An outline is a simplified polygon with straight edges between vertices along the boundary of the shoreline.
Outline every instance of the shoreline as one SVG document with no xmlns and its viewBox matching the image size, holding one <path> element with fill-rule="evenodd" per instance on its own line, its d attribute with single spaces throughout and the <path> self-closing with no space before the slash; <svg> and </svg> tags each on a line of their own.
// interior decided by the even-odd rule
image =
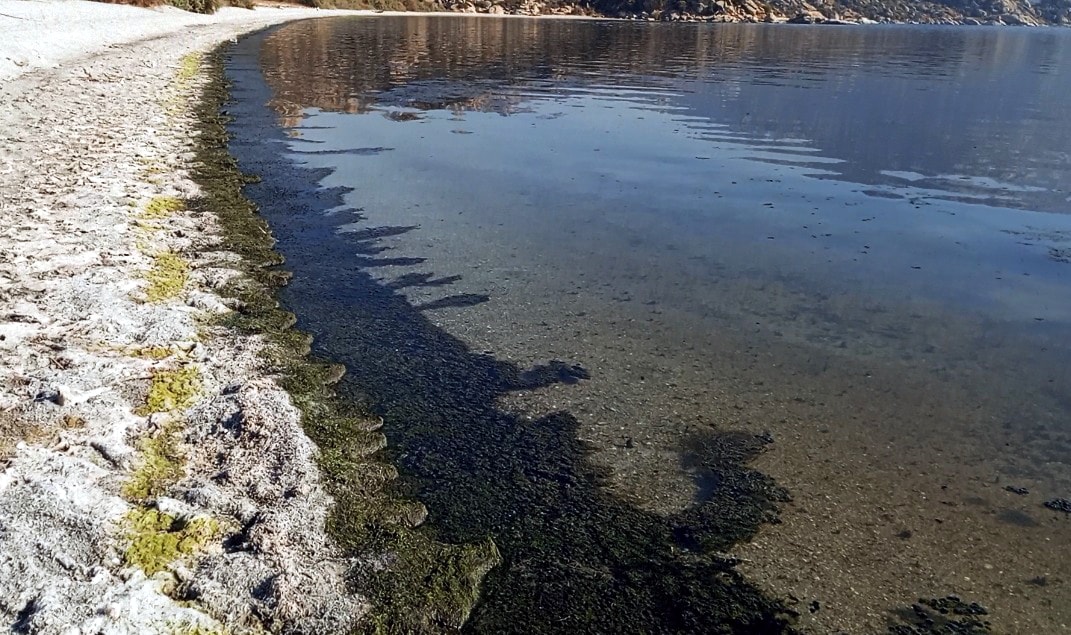
<svg viewBox="0 0 1071 635">
<path fill-rule="evenodd" d="M 8 219 L 0 277 L 5 318 L 0 325 L 5 386 L 0 398 L 0 612 L 13 623 L 47 629 L 76 624 L 88 629 L 115 624 L 132 631 L 209 632 L 267 622 L 315 632 L 347 630 L 371 609 L 368 601 L 345 590 L 358 553 L 338 546 L 326 528 L 334 522 L 367 524 L 367 518 L 332 517 L 337 486 L 366 473 L 373 490 L 391 479 L 391 467 L 365 459 L 383 443 L 372 418 L 340 408 L 318 438 L 302 426 L 302 410 L 321 415 L 339 367 L 306 360 L 309 338 L 291 328 L 293 316 L 277 309 L 270 289 L 286 282 L 265 230 L 244 207 L 245 220 L 223 218 L 204 186 L 221 174 L 195 167 L 218 139 L 207 133 L 205 92 L 221 79 L 210 51 L 231 38 L 286 21 L 337 15 L 394 15 L 388 12 L 289 9 L 227 10 L 221 20 L 169 10 L 122 9 L 174 18 L 169 31 L 116 41 L 74 55 L 45 55 L 8 78 L 0 65 L 0 97 L 10 124 L 2 142 L 9 158 L 0 163 L 0 186 L 16 195 L 0 199 Z M 406 528 L 423 520 L 421 505 L 378 498 L 400 521 L 390 540 L 411 540 Z M 477 571 L 497 557 L 493 544 L 462 551 L 461 560 L 474 555 Z M 341 433 L 335 426 L 355 426 L 359 444 L 328 446 Z M 237 171 L 230 171 L 224 187 L 241 194 Z M 414 546 L 415 561 L 443 545 Z M 449 600 L 463 622 L 463 597 Z M 223 549 L 224 540 L 243 544 L 240 550 Z"/>
<path fill-rule="evenodd" d="M 295 315 L 279 308 L 274 291 L 288 281 L 269 229 L 241 189 L 254 178 L 240 172 L 228 149 L 223 108 L 230 97 L 220 51 L 239 36 L 286 21 L 324 15 L 311 9 L 237 13 L 193 32 L 175 30 L 69 59 L 54 70 L 33 69 L 0 88 L 12 134 L 2 141 L 10 159 L 0 171 L 0 185 L 19 194 L 0 202 L 11 224 L 4 237 L 13 257 L 0 264 L 6 322 L 0 323 L 5 388 L 0 399 L 0 613 L 17 626 L 52 633 L 74 628 L 142 633 L 349 632 L 385 626 L 392 632 L 424 631 L 433 624 L 459 629 L 472 609 L 484 574 L 499 560 L 493 541 L 446 546 L 413 531 L 428 514 L 423 505 L 387 491 L 398 470 L 372 457 L 386 444 L 377 418 L 332 392 L 346 368 L 309 357 L 311 338 L 292 329 Z"/>
<path fill-rule="evenodd" d="M 219 20 L 199 18 L 196 29 L 177 17 L 168 34 L 158 34 L 157 10 L 147 35 L 136 21 L 109 27 L 134 39 L 85 48 L 77 55 L 50 49 L 37 68 L 25 69 L 0 89 L 8 124 L 0 183 L 8 194 L 0 203 L 8 222 L 0 271 L 5 319 L 0 326 L 5 388 L 0 397 L 0 613 L 16 626 L 56 633 L 72 627 L 130 632 L 244 632 L 264 627 L 331 633 L 351 630 L 371 609 L 366 599 L 349 591 L 352 560 L 326 532 L 333 504 L 320 468 L 321 453 L 305 434 L 295 392 L 284 389 L 277 368 L 264 361 L 275 350 L 263 334 L 241 333 L 223 323 L 248 303 L 221 291 L 248 278 L 246 266 L 224 241 L 216 211 L 198 206 L 206 193 L 195 180 L 201 134 L 197 106 L 212 77 L 201 65 L 206 51 L 242 34 L 277 23 L 323 14 L 310 10 L 226 11 Z M 321 366 L 307 376 L 320 391 L 341 374 L 337 367 Z M 66 4 L 111 14 L 109 5 Z M 303 335 L 290 338 L 300 353 Z"/>
<path fill-rule="evenodd" d="M 510 393 L 505 411 L 525 413 L 533 422 L 566 411 L 582 422 L 575 436 L 599 444 L 595 458 L 611 469 L 619 500 L 640 501 L 668 515 L 688 505 L 693 479 L 677 470 L 681 435 L 696 424 L 721 428 L 722 422 L 777 439 L 755 464 L 799 498 L 786 506 L 786 523 L 761 527 L 758 546 L 741 546 L 739 569 L 778 597 L 789 597 L 813 632 L 884 631 L 884 622 L 919 598 L 955 593 L 990 610 L 995 632 L 1046 631 L 1063 622 L 1062 612 L 1043 610 L 1043 601 L 1059 607 L 1058 574 L 1039 547 L 1061 545 L 1059 516 L 992 483 L 1005 481 L 1053 496 L 1065 488 L 1026 480 L 1003 467 L 1000 433 L 983 435 L 1005 410 L 997 393 L 978 400 L 969 388 L 989 380 L 933 381 L 930 363 L 972 369 L 1008 356 L 975 352 L 971 343 L 981 323 L 949 321 L 921 303 L 895 310 L 892 297 L 872 304 L 839 296 L 821 331 L 851 341 L 850 346 L 804 345 L 807 327 L 785 324 L 785 312 L 818 306 L 765 277 L 744 277 L 743 284 L 765 290 L 761 303 L 741 295 L 740 286 L 724 284 L 695 296 L 743 299 L 753 312 L 780 338 L 732 337 L 727 330 L 752 320 L 653 316 L 680 304 L 660 294 L 682 267 L 669 267 L 660 280 L 653 265 L 617 273 L 614 255 L 624 246 L 596 229 L 551 248 L 546 237 L 571 235 L 576 226 L 518 222 L 510 210 L 510 177 L 488 179 L 490 197 L 450 197 L 451 188 L 417 168 L 429 157 L 496 132 L 480 113 L 516 113 L 473 98 L 464 79 L 482 72 L 456 72 L 451 61 L 422 65 L 413 76 L 460 77 L 462 82 L 419 97 L 440 107 L 440 93 L 457 102 L 466 123 L 445 123 L 452 112 L 428 108 L 419 127 L 380 120 L 410 97 L 401 90 L 384 99 L 346 101 L 343 96 L 376 90 L 377 55 L 412 60 L 407 37 L 450 58 L 450 21 L 395 22 L 398 40 L 382 35 L 392 28 L 367 22 L 304 23 L 281 28 L 264 37 L 258 70 L 251 51 L 234 72 L 238 95 L 235 154 L 253 167 L 276 162 L 276 150 L 250 151 L 271 117 L 251 123 L 265 99 L 243 75 L 264 76 L 295 139 L 285 147 L 322 170 L 303 189 L 328 188 L 309 202 L 314 211 L 329 196 L 322 223 L 311 210 L 292 218 L 286 207 L 272 213 L 278 183 L 290 181 L 299 167 L 267 173 L 260 199 L 295 270 L 294 282 L 282 293 L 324 349 L 352 368 L 345 384 L 381 405 L 397 453 L 419 456 L 456 432 L 425 432 L 439 418 L 473 425 L 472 408 L 486 397 L 456 387 L 477 383 L 451 377 L 459 367 L 467 378 L 483 376 L 476 361 L 441 353 L 439 333 L 403 310 L 377 311 L 394 303 L 357 279 L 363 270 L 388 288 L 402 288 L 408 305 L 434 307 L 427 319 L 469 349 L 524 368 L 552 359 L 584 363 L 591 377 L 574 386 Z M 505 55 L 513 62 L 505 76 L 524 76 L 523 55 L 494 35 L 512 27 L 474 22 L 489 64 Z M 323 53 L 342 37 L 360 51 L 370 31 L 383 38 L 367 60 L 338 72 Z M 960 32 L 951 38 L 1051 38 L 1051 32 Z M 369 158 L 326 158 L 330 152 L 366 146 L 393 149 Z M 878 335 L 910 315 L 912 344 Z M 599 29 L 675 34 L 691 30 L 605 23 Z M 452 182 L 477 183 L 479 169 L 432 170 Z M 390 411 L 429 413 L 411 446 L 405 437 L 413 421 Z M 788 32 L 783 35 L 868 39 L 866 33 Z M 935 340 L 943 351 L 900 364 L 901 351 L 923 352 Z M 569 67 L 568 39 L 554 45 L 555 68 Z M 492 139 L 474 155 L 495 166 L 501 161 Z M 598 263 L 597 248 L 586 248 L 593 235 L 606 236 L 607 263 Z M 532 40 L 543 41 L 547 27 L 588 32 L 588 28 L 530 24 Z M 435 513 L 451 507 L 448 490 L 425 501 Z M 542 214 L 573 209 L 569 200 L 541 201 Z M 412 284 L 431 271 L 450 283 L 444 286 Z M 473 137 L 433 136 L 454 127 L 476 132 Z M 413 367 L 391 351 L 419 351 Z M 394 187 L 419 181 L 430 196 Z M 751 28 L 709 34 L 775 35 Z M 475 300 L 452 307 L 441 300 L 444 295 Z M 753 365 L 750 359 L 774 360 L 781 370 Z M 326 244 L 335 232 L 351 237 L 332 248 Z M 921 470 L 900 458 L 905 454 L 933 468 Z M 636 382 L 634 368 L 661 381 Z M 681 423 L 651 419 L 668 411 Z M 1022 582 L 1048 579 L 1044 591 Z M 642 252 L 629 256 L 642 263 L 655 258 Z M 563 456 L 557 452 L 531 451 L 530 456 Z M 331 187 L 355 189 L 336 198 Z M 1043 524 L 1029 530 L 1008 521 Z M 776 186 L 791 194 L 799 183 Z M 424 482 L 449 482 L 430 473 Z M 472 92 L 496 92 L 493 83 Z M 493 122 L 526 122 L 487 116 Z M 512 453 L 497 451 L 498 464 Z M 541 115 L 537 105 L 523 116 Z"/>
</svg>

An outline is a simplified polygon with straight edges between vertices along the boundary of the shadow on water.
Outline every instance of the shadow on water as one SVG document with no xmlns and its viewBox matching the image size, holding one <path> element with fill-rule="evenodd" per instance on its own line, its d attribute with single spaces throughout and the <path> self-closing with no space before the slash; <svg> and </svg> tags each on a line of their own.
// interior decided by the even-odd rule
<svg viewBox="0 0 1071 635">
<path fill-rule="evenodd" d="M 531 420 L 499 408 L 496 401 L 507 392 L 586 380 L 591 370 L 558 359 L 527 369 L 473 351 L 428 320 L 427 311 L 486 302 L 489 297 L 462 293 L 414 307 L 398 290 L 412 286 L 445 287 L 461 278 L 429 272 L 404 275 L 389 283 L 377 283 L 367 268 L 422 263 L 422 258 L 383 258 L 382 238 L 410 231 L 414 227 L 362 227 L 357 231 L 339 231 L 340 226 L 362 221 L 358 210 L 340 210 L 347 190 L 319 186 L 330 172 L 301 167 L 285 158 L 285 137 L 267 103 L 271 97 L 255 63 L 260 38 L 247 38 L 229 57 L 228 74 L 243 101 L 232 106 L 231 147 L 242 168 L 263 178 L 247 190 L 271 225 L 294 278 L 281 297 L 298 315 L 302 328 L 314 334 L 320 353 L 345 364 L 349 373 L 339 388 L 382 415 L 395 462 L 404 474 L 404 489 L 428 505 L 429 521 L 423 530 L 451 544 L 494 539 L 504 561 L 485 578 L 482 597 L 467 623 L 466 631 L 495 633 L 608 632 L 769 633 L 792 632 L 792 611 L 760 591 L 735 571 L 732 559 L 717 553 L 752 536 L 760 524 L 775 518 L 775 502 L 786 496 L 770 479 L 746 466 L 768 439 L 712 431 L 692 440 L 682 462 L 698 481 L 704 497 L 692 507 L 666 518 L 613 497 L 604 486 L 609 475 L 589 460 L 590 450 L 578 437 L 578 420 L 566 411 Z M 361 589 L 376 599 L 374 585 Z"/>
</svg>

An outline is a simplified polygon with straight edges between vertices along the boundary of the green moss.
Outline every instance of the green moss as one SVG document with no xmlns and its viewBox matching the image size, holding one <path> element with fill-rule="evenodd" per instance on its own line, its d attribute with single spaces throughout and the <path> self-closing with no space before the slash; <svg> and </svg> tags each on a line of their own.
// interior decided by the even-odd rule
<svg viewBox="0 0 1071 635">
<path fill-rule="evenodd" d="M 149 201 L 142 215 L 143 218 L 150 219 L 160 219 L 165 218 L 178 211 L 184 209 L 184 204 L 182 200 L 176 197 L 166 196 L 155 197 Z"/>
<path fill-rule="evenodd" d="M 176 370 L 160 371 L 153 375 L 145 404 L 137 411 L 139 415 L 146 416 L 153 413 L 180 411 L 191 406 L 201 389 L 201 381 L 200 372 L 196 366 L 188 365 Z"/>
<path fill-rule="evenodd" d="M 302 414 L 303 429 L 321 450 L 321 471 L 336 502 L 327 526 L 331 535 L 350 556 L 367 558 L 369 554 L 390 554 L 394 565 L 386 571 L 368 572 L 357 591 L 373 600 L 372 616 L 361 626 L 361 632 L 404 633 L 459 629 L 475 604 L 483 576 L 500 559 L 496 546 L 489 540 L 473 545 L 443 545 L 414 529 L 427 515 L 423 504 L 396 495 L 391 488 L 398 470 L 376 458 L 385 445 L 385 437 L 376 431 L 383 422 L 360 406 L 337 397 L 331 387 L 342 377 L 342 366 L 308 358 L 310 336 L 293 330 L 295 315 L 279 308 L 274 291 L 288 281 L 289 274 L 276 268 L 284 260 L 275 250 L 270 228 L 241 190 L 252 178 L 241 173 L 227 149 L 226 119 L 219 113 L 228 96 L 219 55 L 207 59 L 209 73 L 197 111 L 199 124 L 193 178 L 201 187 L 201 197 L 187 202 L 191 210 L 213 214 L 220 222 L 224 247 L 241 256 L 245 277 L 225 287 L 221 293 L 238 300 L 239 310 L 219 318 L 218 326 L 264 337 L 266 342 L 261 358 L 266 370 L 276 374 Z"/>
<path fill-rule="evenodd" d="M 406 566 L 397 568 L 377 581 L 379 586 L 370 593 L 378 605 L 369 622 L 364 625 L 360 632 L 378 635 L 420 633 L 457 632 L 466 622 L 479 597 L 480 582 L 485 574 L 500 562 L 499 551 L 490 539 L 481 544 L 456 546 L 433 542 L 415 531 L 397 536 L 395 554 Z"/>
<path fill-rule="evenodd" d="M 171 356 L 174 352 L 171 347 L 161 346 L 152 346 L 148 347 L 135 348 L 129 352 L 131 356 L 144 359 L 161 360 Z"/>
<path fill-rule="evenodd" d="M 124 517 L 129 526 L 127 536 L 129 543 L 124 553 L 126 565 L 137 566 L 150 576 L 164 570 L 172 563 L 182 557 L 191 555 L 200 550 L 220 533 L 219 523 L 213 519 L 201 518 L 185 521 L 151 508 L 136 507 Z"/>
<path fill-rule="evenodd" d="M 180 61 L 180 66 L 177 77 L 180 82 L 188 82 L 199 74 L 202 60 L 202 56 L 197 53 L 191 53 L 182 57 Z M 215 4 L 210 0 L 202 0 L 202 4 Z"/>
<path fill-rule="evenodd" d="M 176 627 L 169 631 L 168 635 L 230 635 L 231 631 L 220 628 L 212 628 L 199 624 L 188 624 L 182 626 Z"/>
<path fill-rule="evenodd" d="M 129 500 L 140 501 L 150 499 L 163 494 L 167 487 L 181 478 L 184 474 L 184 457 L 181 450 L 178 435 L 180 424 L 173 423 L 160 429 L 156 434 L 144 437 L 137 443 L 140 454 L 138 465 L 131 477 L 122 487 L 122 493 Z"/>
<path fill-rule="evenodd" d="M 145 293 L 150 302 L 161 302 L 174 297 L 182 292 L 188 282 L 190 266 L 187 261 L 173 252 L 166 251 L 153 255 L 153 263 L 146 277 L 149 283 Z"/>
</svg>

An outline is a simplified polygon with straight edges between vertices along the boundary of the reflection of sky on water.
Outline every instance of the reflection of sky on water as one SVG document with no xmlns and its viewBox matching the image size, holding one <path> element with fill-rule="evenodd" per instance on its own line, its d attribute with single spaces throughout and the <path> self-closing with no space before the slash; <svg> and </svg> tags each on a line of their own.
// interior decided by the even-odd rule
<svg viewBox="0 0 1071 635">
<path fill-rule="evenodd" d="M 860 30 L 680 27 L 652 29 L 645 25 L 536 22 L 523 25 L 379 20 L 346 33 L 347 43 L 363 54 L 344 69 L 282 64 L 267 74 L 280 99 L 303 104 L 309 125 L 331 128 L 326 134 L 303 129 L 304 138 L 325 147 L 390 147 L 396 150 L 375 156 L 377 174 L 419 179 L 425 201 L 468 202 L 528 231 L 571 208 L 600 217 L 599 231 L 642 226 L 654 245 L 672 244 L 674 236 L 703 237 L 691 250 L 715 249 L 721 264 L 747 271 L 766 266 L 804 288 L 864 291 L 890 298 L 919 296 L 969 307 L 997 320 L 1071 322 L 1068 264 L 1053 256 L 1068 248 L 1071 126 L 1061 115 L 1071 81 L 1058 62 L 1071 56 L 1071 36 L 1055 31 L 888 28 Z M 283 28 L 267 40 L 268 56 L 284 56 L 285 47 L 315 47 L 316 36 L 295 43 Z M 344 174 L 369 169 L 362 158 L 333 156 L 329 164 Z M 311 29 L 329 41 L 346 21 L 324 22 Z M 354 110 L 341 102 L 374 116 L 341 119 L 327 111 Z M 703 255 L 685 250 L 661 255 L 666 261 Z M 545 211 L 535 218 L 517 213 L 535 206 Z"/>
<path fill-rule="evenodd" d="M 686 498 L 689 490 L 672 476 L 679 436 L 691 425 L 770 427 L 780 449 L 778 468 L 820 488 L 800 509 L 825 499 L 846 528 L 863 527 L 892 508 L 898 520 L 918 511 L 924 525 L 945 514 L 946 499 L 917 497 L 947 484 L 985 493 L 1001 478 L 1029 479 L 1032 492 L 1067 490 L 1067 353 L 1071 315 L 1069 221 L 1063 205 L 1071 128 L 1058 118 L 1069 81 L 1056 71 L 1068 57 L 1067 34 L 1052 31 L 884 29 L 797 29 L 413 18 L 404 20 L 324 21 L 282 27 L 269 35 L 260 60 L 291 139 L 285 157 L 317 169 L 308 197 L 352 189 L 332 212 L 274 201 L 271 177 L 257 187 L 296 276 L 284 294 L 327 354 L 338 352 L 362 374 L 353 385 L 385 387 L 381 403 L 394 404 L 412 377 L 390 375 L 395 366 L 429 378 L 445 399 L 416 410 L 464 428 L 472 423 L 464 389 L 474 375 L 406 328 L 408 323 L 377 312 L 376 294 L 353 291 L 366 274 L 405 298 L 399 303 L 489 359 L 581 361 L 591 377 L 566 391 L 543 390 L 502 398 L 508 411 L 577 413 L 576 437 L 599 442 L 628 496 L 650 501 L 647 482 Z M 1026 553 L 974 506 L 958 508 L 955 517 L 965 541 L 912 543 L 920 552 L 993 542 L 1001 558 Z M 832 539 L 822 523 L 800 525 L 820 541 L 860 540 L 867 554 L 882 541 L 852 531 Z M 264 133 L 238 118 L 237 148 Z M 634 438 L 652 440 L 651 454 L 625 452 Z M 387 428 L 408 429 L 411 410 L 402 408 Z M 892 555 L 904 554 L 902 537 L 890 537 Z M 1006 588 L 978 582 L 1003 598 Z"/>
<path fill-rule="evenodd" d="M 529 102 L 530 112 L 502 118 L 499 114 L 428 112 L 420 122 L 399 123 L 385 117 L 366 117 L 357 128 L 329 113 L 316 113 L 307 121 L 332 129 L 316 139 L 329 144 L 396 148 L 375 158 L 380 179 L 394 173 L 421 184 L 410 204 L 439 200 L 477 214 L 489 208 L 519 230 L 574 209 L 598 214 L 608 224 L 590 223 L 604 232 L 617 228 L 644 227 L 654 245 L 673 243 L 674 236 L 705 236 L 705 245 L 659 255 L 670 268 L 672 259 L 696 256 L 696 249 L 713 251 L 724 264 L 747 270 L 756 267 L 754 249 L 763 249 L 765 266 L 777 266 L 777 275 L 796 278 L 799 284 L 843 291 L 869 290 L 889 298 L 919 295 L 968 304 L 998 319 L 1071 321 L 1071 294 L 1059 293 L 1067 286 L 1068 266 L 1049 258 L 1049 248 L 1067 243 L 1068 216 L 998 207 L 992 196 L 955 194 L 932 187 L 936 179 L 914 182 L 893 176 L 901 185 L 886 184 L 872 188 L 826 177 L 843 162 L 802 150 L 798 140 L 785 153 L 776 145 L 753 146 L 746 138 L 714 140 L 705 132 L 698 134 L 672 114 L 645 110 L 639 117 L 629 102 L 578 95 L 564 103 Z M 360 158 L 330 160 L 348 175 L 369 169 Z M 1007 230 L 1030 228 L 1035 237 L 1030 246 Z M 354 197 L 367 206 L 367 186 Z M 536 218 L 523 214 L 533 207 L 544 211 Z M 966 203 L 972 195 L 980 204 Z"/>
</svg>

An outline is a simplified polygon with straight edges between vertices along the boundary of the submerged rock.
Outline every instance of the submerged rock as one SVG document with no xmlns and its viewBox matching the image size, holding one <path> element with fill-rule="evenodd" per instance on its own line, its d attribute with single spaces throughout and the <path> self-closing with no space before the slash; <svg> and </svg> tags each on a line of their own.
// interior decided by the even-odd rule
<svg viewBox="0 0 1071 635">
<path fill-rule="evenodd" d="M 1071 500 L 1060 498 L 1055 498 L 1045 502 L 1044 506 L 1052 510 L 1071 514 Z"/>
<path fill-rule="evenodd" d="M 985 608 L 974 602 L 968 603 L 953 594 L 942 598 L 921 598 L 910 607 L 896 612 L 896 618 L 888 629 L 889 635 L 988 635 L 992 632 L 989 623 L 982 618 L 989 613 Z"/>
</svg>

